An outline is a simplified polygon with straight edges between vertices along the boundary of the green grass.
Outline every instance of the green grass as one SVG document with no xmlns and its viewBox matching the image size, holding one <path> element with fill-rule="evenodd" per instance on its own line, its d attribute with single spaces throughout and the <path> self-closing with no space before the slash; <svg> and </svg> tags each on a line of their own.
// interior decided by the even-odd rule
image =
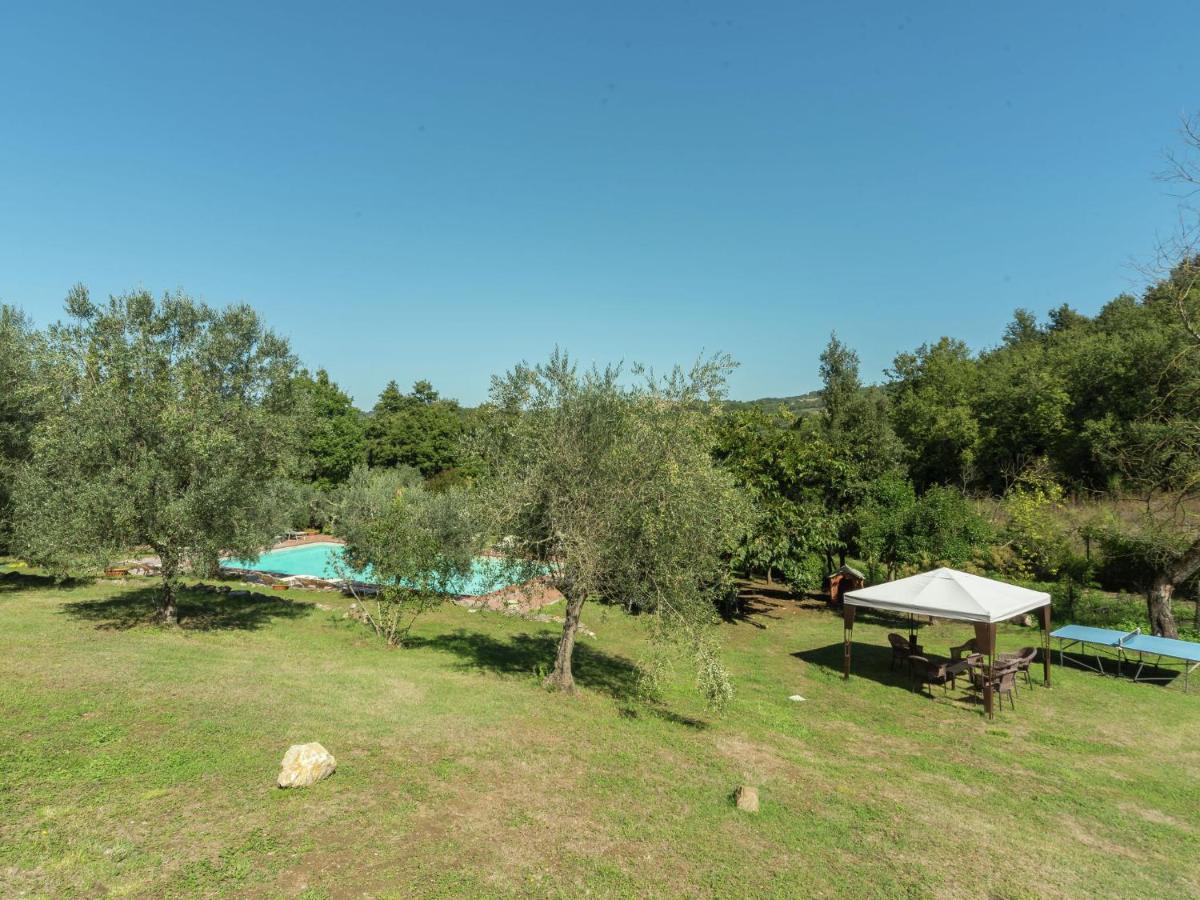
<svg viewBox="0 0 1200 900">
<path fill-rule="evenodd" d="M 556 627 L 448 606 L 420 621 L 412 648 L 390 652 L 341 615 L 348 601 L 329 593 L 264 593 L 247 602 L 185 594 L 179 631 L 145 624 L 150 598 L 144 582 L 54 586 L 29 576 L 0 579 L 0 894 L 345 896 L 512 895 L 1135 896 L 1200 895 L 1200 752 L 1200 695 L 1056 668 L 1054 689 L 1021 692 L 1016 708 L 988 721 L 960 695 L 919 697 L 888 671 L 884 623 L 856 624 L 855 678 L 840 679 L 841 621 L 814 606 L 757 601 L 746 619 L 722 627 L 739 697 L 727 715 L 715 719 L 697 702 L 682 665 L 661 705 L 634 701 L 634 662 L 645 648 L 640 622 L 613 611 L 585 608 L 585 623 L 598 633 L 579 650 L 580 695 L 570 699 L 542 691 L 536 673 L 550 662 Z M 322 741 L 338 758 L 337 774 L 309 790 L 279 791 L 272 784 L 289 743 Z M 922 629 L 921 642 L 936 653 L 964 639 L 969 629 L 949 624 Z M 754 817 L 735 811 L 730 796 L 740 782 L 758 786 L 763 810 Z M 1001 637 L 1008 648 L 1033 641 L 1031 633 L 1011 627 Z"/>
</svg>

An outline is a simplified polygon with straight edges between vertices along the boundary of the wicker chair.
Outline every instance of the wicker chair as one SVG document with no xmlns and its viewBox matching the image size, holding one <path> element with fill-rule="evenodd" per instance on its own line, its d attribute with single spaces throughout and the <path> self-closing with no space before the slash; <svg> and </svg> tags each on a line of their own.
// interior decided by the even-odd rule
<svg viewBox="0 0 1200 900">
<path fill-rule="evenodd" d="M 1023 673 L 1028 686 L 1032 688 L 1032 682 L 1030 672 L 1031 666 L 1037 655 L 1037 648 L 1030 646 L 1011 653 L 1003 653 L 998 656 L 998 661 L 1015 661 L 1017 664 L 1018 672 Z"/>
<path fill-rule="evenodd" d="M 978 652 L 977 643 L 975 638 L 971 638 L 962 644 L 957 646 L 950 647 L 949 649 L 952 660 L 956 662 L 964 658 L 964 654 L 968 658 Z"/>
<path fill-rule="evenodd" d="M 973 663 L 976 667 L 972 672 L 973 687 L 982 694 L 985 689 L 986 680 L 990 680 L 993 694 L 999 694 L 1001 699 L 999 704 L 1002 708 L 1003 696 L 1007 694 L 1009 698 L 1011 707 L 1015 710 L 1014 696 L 1019 665 L 1016 659 L 998 660 L 991 666 L 990 672 L 982 663 L 982 656 L 977 654 L 973 658 Z"/>
<path fill-rule="evenodd" d="M 994 675 L 993 692 L 999 694 L 1000 698 L 999 707 L 1002 708 L 1004 694 L 1008 695 L 1011 708 L 1015 711 L 1016 678 L 1018 671 L 1018 667 L 1016 663 L 1002 665 L 995 670 Z"/>
<path fill-rule="evenodd" d="M 892 649 L 892 658 L 889 668 L 894 669 L 898 663 L 907 664 L 912 656 L 921 652 L 921 647 L 912 645 L 907 638 L 897 633 L 888 633 L 888 639 Z"/>
</svg>

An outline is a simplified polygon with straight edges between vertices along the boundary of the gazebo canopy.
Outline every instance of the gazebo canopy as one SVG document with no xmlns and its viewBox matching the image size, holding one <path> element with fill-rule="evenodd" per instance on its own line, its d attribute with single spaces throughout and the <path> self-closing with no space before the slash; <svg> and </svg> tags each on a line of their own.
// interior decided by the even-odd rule
<svg viewBox="0 0 1200 900">
<path fill-rule="evenodd" d="M 847 606 L 867 607 L 894 612 L 980 623 L 997 623 L 1045 606 L 1052 601 L 1048 594 L 948 568 L 940 568 L 929 572 L 848 592 L 842 598 Z"/>
</svg>

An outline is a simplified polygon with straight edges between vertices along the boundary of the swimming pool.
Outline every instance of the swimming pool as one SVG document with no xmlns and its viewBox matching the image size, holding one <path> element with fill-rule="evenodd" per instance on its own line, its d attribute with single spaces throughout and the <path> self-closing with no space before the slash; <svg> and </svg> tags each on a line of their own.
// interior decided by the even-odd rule
<svg viewBox="0 0 1200 900">
<path fill-rule="evenodd" d="M 339 581 L 343 577 L 339 569 L 344 553 L 343 546 L 335 543 L 311 543 L 294 547 L 267 551 L 254 560 L 226 559 L 221 562 L 221 568 L 247 570 L 282 575 L 298 575 Z M 513 582 L 502 561 L 493 557 L 480 556 L 474 559 L 471 574 L 453 585 L 452 594 L 467 596 L 480 596 L 507 586 Z M 368 569 L 358 575 L 363 582 L 371 582 L 371 573 Z"/>
</svg>

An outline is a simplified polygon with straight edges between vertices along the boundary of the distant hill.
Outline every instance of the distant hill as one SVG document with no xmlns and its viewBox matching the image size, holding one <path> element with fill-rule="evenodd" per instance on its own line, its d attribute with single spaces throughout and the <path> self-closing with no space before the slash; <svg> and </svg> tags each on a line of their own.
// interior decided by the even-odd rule
<svg viewBox="0 0 1200 900">
<path fill-rule="evenodd" d="M 749 400 L 726 400 L 724 406 L 730 409 L 741 409 L 753 407 L 759 407 L 765 410 L 774 411 L 782 406 L 792 414 L 798 417 L 814 413 L 822 408 L 819 389 L 800 395 L 781 397 L 768 397 Z M 459 406 L 464 415 L 473 412 L 477 407 Z M 363 415 L 369 417 L 369 412 Z"/>
<path fill-rule="evenodd" d="M 771 410 L 775 410 L 782 406 L 794 415 L 801 416 L 819 411 L 821 407 L 820 391 L 816 390 L 804 394 L 784 397 L 771 397 L 745 401 L 727 401 L 727 406 L 734 408 L 759 407 Z"/>
</svg>

